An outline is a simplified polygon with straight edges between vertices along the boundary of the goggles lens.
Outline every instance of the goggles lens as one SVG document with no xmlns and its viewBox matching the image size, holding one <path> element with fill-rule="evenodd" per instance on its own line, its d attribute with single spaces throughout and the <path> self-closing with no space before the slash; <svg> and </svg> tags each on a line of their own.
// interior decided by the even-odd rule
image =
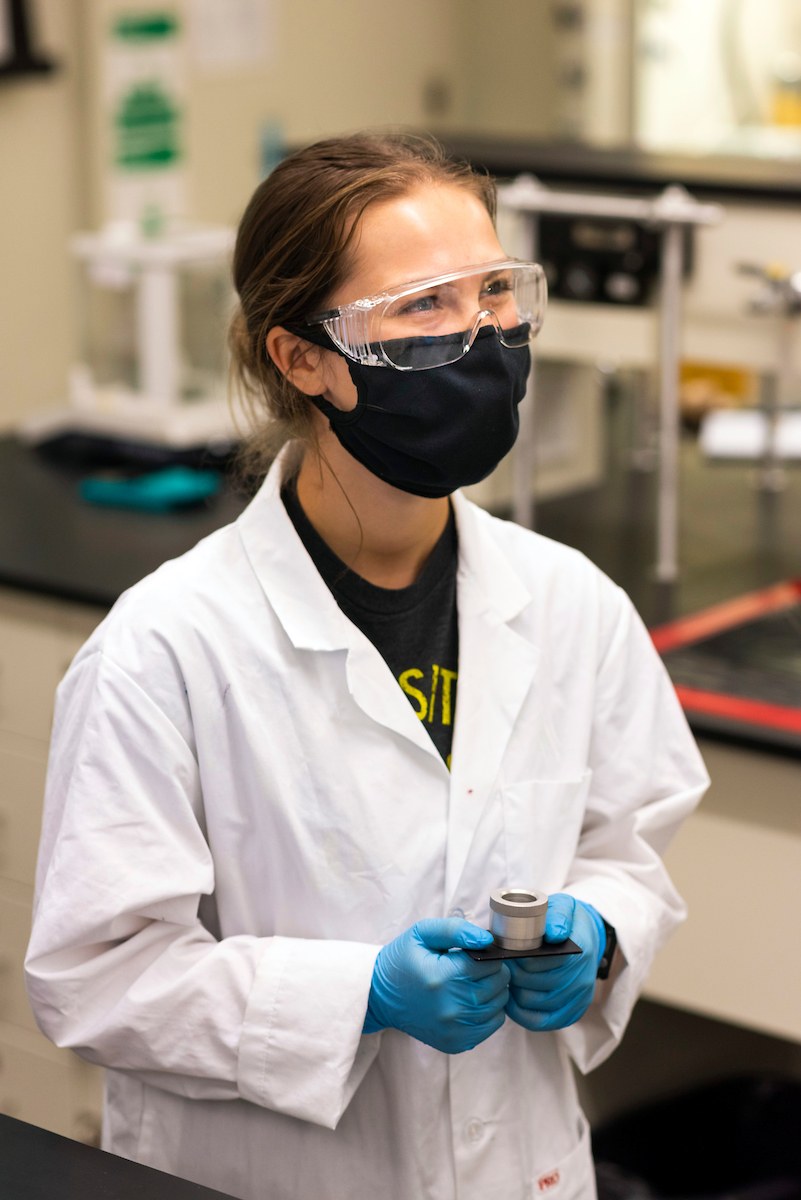
<svg viewBox="0 0 801 1200">
<path fill-rule="evenodd" d="M 547 293 L 544 272 L 539 264 L 507 260 L 423 281 L 377 297 L 359 300 L 311 319 L 309 324 L 321 324 L 345 355 L 364 365 L 384 365 L 403 370 L 422 370 L 451 363 L 461 358 L 469 349 L 480 327 L 492 325 L 504 346 L 515 349 L 531 343 L 542 325 Z"/>
</svg>

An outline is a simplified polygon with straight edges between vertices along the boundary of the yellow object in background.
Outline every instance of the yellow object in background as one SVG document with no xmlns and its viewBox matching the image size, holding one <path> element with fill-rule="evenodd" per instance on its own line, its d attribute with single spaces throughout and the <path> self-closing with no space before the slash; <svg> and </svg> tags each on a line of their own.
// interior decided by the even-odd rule
<svg viewBox="0 0 801 1200">
<path fill-rule="evenodd" d="M 789 87 L 785 85 L 776 86 L 772 99 L 771 108 L 771 121 L 773 125 L 784 127 L 801 127 L 801 93 L 797 86 Z"/>
<path fill-rule="evenodd" d="M 770 119 L 773 126 L 790 127 L 801 127 L 801 54 L 791 50 L 782 52 L 775 65 L 773 75 L 773 85 L 770 103 Z"/>
<path fill-rule="evenodd" d="M 680 407 L 682 416 L 686 421 L 692 422 L 700 419 L 705 413 L 714 409 L 747 407 L 756 403 L 758 394 L 758 377 L 755 371 L 735 365 L 724 365 L 693 360 L 683 360 L 680 365 L 679 386 Z"/>
</svg>

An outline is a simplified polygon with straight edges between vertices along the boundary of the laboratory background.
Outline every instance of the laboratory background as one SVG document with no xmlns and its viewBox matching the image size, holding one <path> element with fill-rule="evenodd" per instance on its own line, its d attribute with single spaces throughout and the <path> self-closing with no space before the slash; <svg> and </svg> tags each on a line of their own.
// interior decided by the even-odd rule
<svg viewBox="0 0 801 1200">
<path fill-rule="evenodd" d="M 0 919 L 0 1131 L 7 1156 L 30 1128 L 60 1137 L 30 1144 L 31 1163 L 64 1153 L 64 1141 L 98 1157 L 102 1073 L 39 1034 L 22 985 L 54 689 L 75 652 L 124 588 L 241 512 L 249 496 L 230 469 L 246 418 L 229 399 L 225 331 L 232 300 L 229 267 L 235 227 L 254 188 L 288 152 L 320 137 L 368 127 L 434 132 L 449 150 L 498 177 L 500 238 L 509 254 L 544 264 L 550 296 L 515 448 L 488 479 L 466 490 L 481 505 L 581 549 L 631 595 L 670 671 L 711 775 L 711 788 L 665 857 L 691 915 L 658 958 L 621 1047 L 579 1085 L 587 1113 L 621 1171 L 632 1144 L 645 1147 L 656 1178 L 675 1167 L 670 1196 L 688 1195 L 693 1147 L 704 1146 L 709 1197 L 726 1173 L 796 1156 L 801 1105 L 801 532 L 801 5 L 791 0 L 289 0 L 0 0 Z"/>
</svg>

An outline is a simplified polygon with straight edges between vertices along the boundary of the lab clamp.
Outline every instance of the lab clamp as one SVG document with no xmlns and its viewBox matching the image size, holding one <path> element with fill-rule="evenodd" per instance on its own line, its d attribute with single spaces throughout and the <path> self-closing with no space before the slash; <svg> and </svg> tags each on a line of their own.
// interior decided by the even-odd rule
<svg viewBox="0 0 801 1200">
<path fill-rule="evenodd" d="M 490 930 L 494 939 L 494 945 L 467 952 L 477 961 L 505 959 L 515 957 L 552 956 L 581 953 L 580 947 L 569 938 L 559 942 L 545 942 L 544 938 L 548 899 L 547 894 L 539 890 L 519 888 L 504 888 L 491 891 L 489 904 L 490 910 Z"/>
</svg>

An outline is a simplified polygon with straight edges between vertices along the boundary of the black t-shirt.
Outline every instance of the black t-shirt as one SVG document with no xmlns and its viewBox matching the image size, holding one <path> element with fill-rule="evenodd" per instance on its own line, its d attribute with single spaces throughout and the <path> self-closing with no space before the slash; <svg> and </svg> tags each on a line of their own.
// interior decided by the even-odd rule
<svg viewBox="0 0 801 1200">
<path fill-rule="evenodd" d="M 328 546 L 305 516 L 292 481 L 282 489 L 282 498 L 289 515 L 309 555 L 343 612 L 373 643 L 387 663 L 448 766 L 450 762 L 453 726 L 455 717 L 458 664 L 458 628 L 456 599 L 457 533 L 452 509 L 449 521 L 417 580 L 407 587 L 391 589 L 375 586 L 351 570 Z"/>
</svg>

